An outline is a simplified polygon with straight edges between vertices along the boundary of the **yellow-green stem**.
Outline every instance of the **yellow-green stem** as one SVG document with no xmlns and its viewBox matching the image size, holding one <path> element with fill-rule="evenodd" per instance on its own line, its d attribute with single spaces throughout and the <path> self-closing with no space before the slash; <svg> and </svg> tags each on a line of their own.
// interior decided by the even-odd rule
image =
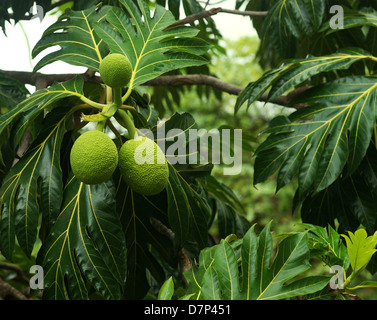
<svg viewBox="0 0 377 320">
<path fill-rule="evenodd" d="M 96 130 L 103 132 L 104 128 L 106 124 L 107 120 L 103 120 L 103 121 L 98 122 L 96 128 Z"/>
<path fill-rule="evenodd" d="M 112 96 L 113 92 L 111 87 L 107 86 L 106 87 L 106 100 L 108 104 L 114 103 L 113 102 L 113 98 Z"/>
<path fill-rule="evenodd" d="M 93 107 L 101 110 L 106 106 L 108 105 L 104 104 L 103 104 L 95 102 L 87 98 L 84 95 L 80 95 L 79 98 L 84 102 L 89 105 Z"/>
<path fill-rule="evenodd" d="M 113 101 L 116 105 L 119 108 L 122 104 L 122 88 L 113 88 Z"/>
<path fill-rule="evenodd" d="M 122 123 L 121 124 L 125 126 L 128 131 L 130 139 L 132 139 L 135 137 L 136 133 L 136 129 L 133 122 L 129 116 L 128 115 L 126 111 L 119 109 L 116 114 L 118 115 Z"/>
<path fill-rule="evenodd" d="M 344 289 L 348 289 L 347 288 L 355 277 L 356 277 L 357 274 L 359 274 L 359 272 L 352 272 L 350 276 L 349 277 L 345 279 L 343 286 Z"/>
<path fill-rule="evenodd" d="M 125 94 L 122 98 L 122 103 L 123 103 L 127 100 L 130 95 L 132 91 L 132 87 L 130 84 L 130 86 Z"/>
</svg>

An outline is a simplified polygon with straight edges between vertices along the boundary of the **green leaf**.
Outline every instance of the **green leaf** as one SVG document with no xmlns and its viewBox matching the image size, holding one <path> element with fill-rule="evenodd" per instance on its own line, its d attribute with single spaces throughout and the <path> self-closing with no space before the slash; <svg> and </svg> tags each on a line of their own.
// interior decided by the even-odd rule
<svg viewBox="0 0 377 320">
<path fill-rule="evenodd" d="M 129 1 L 122 0 L 120 1 L 127 11 L 129 15 L 120 8 L 115 7 L 108 11 L 106 17 L 107 23 L 103 22 L 95 24 L 94 28 L 96 33 L 108 46 L 111 52 L 126 55 L 129 59 L 131 63 L 133 71 L 129 86 L 133 88 L 150 80 L 164 73 L 172 70 L 190 66 L 196 66 L 206 64 L 207 60 L 199 56 L 205 53 L 209 47 L 207 43 L 199 39 L 193 38 L 199 32 L 195 28 L 178 26 L 170 29 L 165 29 L 176 22 L 172 13 L 157 4 L 152 18 L 148 5 L 144 1 L 138 0 L 138 6 Z"/>
<path fill-rule="evenodd" d="M 326 286 L 330 279 L 329 277 L 306 277 L 298 279 L 294 279 L 310 268 L 307 232 L 301 232 L 287 237 L 279 243 L 275 257 L 272 262 L 273 245 L 270 230 L 270 223 L 262 231 L 258 237 L 252 226 L 240 242 L 236 241 L 229 243 L 223 239 L 218 245 L 201 251 L 198 268 L 194 268 L 187 272 L 190 289 L 188 293 L 195 292 L 197 298 L 212 299 L 272 300 L 285 299 L 297 296 L 309 294 L 320 291 Z M 237 249 L 240 245 L 240 258 L 237 257 Z M 191 281 L 195 281 L 196 285 L 192 285 Z M 240 266 L 242 273 L 238 273 Z"/>
<path fill-rule="evenodd" d="M 117 210 L 127 241 L 127 274 L 124 295 L 127 298 L 143 298 L 149 289 L 149 281 L 147 277 L 147 269 L 157 282 L 164 282 L 165 276 L 162 267 L 151 252 L 151 248 L 161 256 L 164 261 L 171 265 L 175 262 L 175 253 L 171 239 L 166 236 L 161 236 L 160 229 L 164 230 L 163 225 L 168 226 L 166 196 L 163 192 L 159 195 L 146 197 L 135 192 L 125 184 L 118 172 L 116 176 L 116 196 Z"/>
<path fill-rule="evenodd" d="M 325 0 L 319 0 L 315 1 L 315 6 L 313 0 L 296 1 L 294 0 L 279 0 L 268 10 L 268 14 L 264 20 L 261 35 L 263 42 L 267 41 L 271 41 L 273 45 L 278 51 L 283 58 L 291 57 L 295 46 L 294 38 L 300 38 L 301 34 L 311 35 L 313 31 L 317 29 L 321 24 L 325 11 Z"/>
<path fill-rule="evenodd" d="M 303 82 L 320 73 L 325 72 L 348 69 L 353 64 L 364 59 L 375 59 L 371 54 L 359 48 L 344 48 L 333 54 L 319 57 L 309 57 L 304 60 L 292 60 L 278 68 L 274 70 L 266 72 L 262 77 L 255 82 L 250 84 L 242 91 L 237 99 L 235 109 L 236 113 L 242 105 L 248 100 L 248 107 L 261 96 L 267 89 L 271 87 L 268 97 L 268 101 L 271 101 L 277 97 L 282 95 Z"/>
<path fill-rule="evenodd" d="M 0 201 L 2 207 L 0 225 L 0 245 L 2 253 L 9 259 L 11 259 L 15 243 L 15 234 L 19 244 L 26 254 L 30 256 L 37 237 L 38 222 L 40 209 L 41 209 L 47 230 L 51 227 L 59 212 L 62 199 L 63 182 L 62 181 L 62 174 L 60 166 L 60 150 L 65 130 L 65 121 L 70 118 L 70 113 L 66 114 L 66 110 L 57 109 L 56 112 L 49 113 L 46 117 L 44 123 L 45 128 L 40 135 L 31 146 L 26 154 L 15 164 L 6 176 L 0 190 Z M 41 197 L 40 208 L 37 201 L 38 193 Z"/>
<path fill-rule="evenodd" d="M 238 266 L 235 254 L 232 248 L 228 242 L 224 240 L 221 240 L 220 244 L 215 247 L 217 247 L 214 254 L 213 266 L 213 270 L 212 277 L 216 275 L 217 280 L 218 282 L 217 291 L 221 290 L 224 299 L 229 300 L 234 300 L 240 298 Z"/>
<path fill-rule="evenodd" d="M 202 248 L 208 245 L 208 230 L 209 208 L 204 199 L 197 192 L 180 174 L 172 165 L 169 165 L 169 182 L 167 187 L 168 203 L 168 212 L 170 225 L 175 234 L 175 241 L 176 245 L 183 245 L 189 237 L 191 232 L 194 236 L 193 238 L 198 243 L 200 248 Z"/>
<path fill-rule="evenodd" d="M 48 54 L 39 61 L 34 68 L 34 72 L 49 64 L 59 60 L 73 65 L 86 67 L 92 70 L 98 71 L 100 63 L 103 57 L 107 55 L 108 51 L 106 44 L 95 33 L 93 29 L 93 24 L 103 19 L 107 11 L 112 7 L 105 6 L 97 11 L 94 7 L 80 11 L 72 11 L 68 10 L 58 18 L 58 21 L 50 26 L 43 34 L 41 39 L 36 44 L 32 52 L 33 59 L 48 48 L 59 46 L 59 49 Z"/>
<path fill-rule="evenodd" d="M 1 113 L 4 113 L 4 109 L 10 109 L 17 105 L 20 102 L 26 98 L 29 93 L 24 84 L 21 83 L 13 78 L 9 77 L 2 73 L 0 73 L 0 103 Z"/>
<path fill-rule="evenodd" d="M 377 23 L 376 21 L 377 15 L 377 11 L 370 7 L 368 8 L 361 8 L 359 11 L 346 9 L 344 13 L 343 20 L 343 25 L 342 30 L 345 29 L 358 28 L 356 27 L 366 26 L 377 27 Z M 329 21 L 324 24 L 320 30 L 322 32 L 326 32 L 326 35 L 339 31 L 339 28 L 331 28 Z"/>
<path fill-rule="evenodd" d="M 119 219 L 116 213 L 113 185 L 112 181 L 97 185 L 86 185 L 80 182 L 75 177 L 71 177 L 65 188 L 62 209 L 51 231 L 50 236 L 43 245 L 38 256 L 38 262 L 43 266 L 45 273 L 44 283 L 45 287 L 43 295 L 43 299 L 88 299 L 87 281 L 106 299 L 120 299 L 126 275 L 126 243 Z"/>
<path fill-rule="evenodd" d="M 214 210 L 216 210 L 220 237 L 224 238 L 230 234 L 235 234 L 239 237 L 243 237 L 251 225 L 246 218 L 246 213 L 244 208 L 240 201 L 230 188 L 216 180 L 213 176 L 209 176 L 204 179 L 201 179 L 200 182 L 205 190 L 207 191 L 210 197 L 215 199 L 215 206 Z"/>
<path fill-rule="evenodd" d="M 354 287 L 347 287 L 348 290 L 354 290 L 364 288 L 377 288 L 377 281 L 364 281 Z"/>
<path fill-rule="evenodd" d="M 355 274 L 365 268 L 369 262 L 373 254 L 377 251 L 375 248 L 377 244 L 377 232 L 375 232 L 373 236 L 368 236 L 365 229 L 359 229 L 354 232 L 356 233 L 348 232 L 349 236 L 345 235 L 342 235 L 346 241 L 347 249 L 350 260 L 351 266 Z"/>
<path fill-rule="evenodd" d="M 46 108 L 52 105 L 56 102 L 64 98 L 72 96 L 81 97 L 83 96 L 83 88 L 84 82 L 81 77 L 77 77 L 69 81 L 53 85 L 49 88 L 37 91 L 33 94 L 6 113 L 0 116 L 0 134 L 8 127 L 18 120 L 12 131 L 12 141 L 15 146 L 19 143 L 25 131 L 33 120 Z"/>
<path fill-rule="evenodd" d="M 344 270 L 348 270 L 349 264 L 349 259 L 346 246 L 344 245 L 338 232 L 330 226 L 329 224 L 327 228 L 309 224 L 298 224 L 301 226 L 310 231 L 311 231 L 308 235 L 309 244 L 309 248 L 311 255 L 318 256 L 327 265 L 331 267 L 335 265 L 339 265 L 343 266 Z"/>
<path fill-rule="evenodd" d="M 254 183 L 263 182 L 278 169 L 277 191 L 291 180 L 298 173 L 299 193 L 303 194 L 313 186 L 315 193 L 323 190 L 332 184 L 340 175 L 347 163 L 348 174 L 353 174 L 366 154 L 372 135 L 375 116 L 375 98 L 377 83 L 374 78 L 362 77 L 347 77 L 307 90 L 302 98 L 295 101 L 306 102 L 309 106 L 295 112 L 288 118 L 276 118 L 265 132 L 272 134 L 260 145 L 256 152 L 255 172 Z"/>
<path fill-rule="evenodd" d="M 339 223 L 338 232 L 355 231 L 361 224 L 367 230 L 368 234 L 373 234 L 376 228 L 377 218 L 375 213 L 377 209 L 377 195 L 376 191 L 377 183 L 377 168 L 374 160 L 377 155 L 376 147 L 371 143 L 366 155 L 358 168 L 351 176 L 341 175 L 332 185 L 318 193 L 314 194 L 311 191 L 303 195 L 301 199 L 296 191 L 296 207 L 302 200 L 301 217 L 304 222 L 324 226 L 328 224 L 335 225 L 335 220 Z"/>
<path fill-rule="evenodd" d="M 171 300 L 172 297 L 174 293 L 174 283 L 172 277 L 169 278 L 169 279 L 165 281 L 163 285 L 161 287 L 158 296 L 158 300 Z"/>
<path fill-rule="evenodd" d="M 200 169 L 187 166 L 190 154 L 198 154 L 198 148 L 191 150 L 189 146 L 190 138 L 190 129 L 198 129 L 193 117 L 187 113 L 174 113 L 169 119 L 153 128 L 152 130 L 157 142 L 165 152 L 166 157 L 169 163 L 169 182 L 167 188 L 169 222 L 175 234 L 175 241 L 176 245 L 183 245 L 190 236 L 194 235 L 193 239 L 198 243 L 200 248 L 202 248 L 208 245 L 208 233 L 209 207 L 205 197 L 199 193 L 194 183 L 192 183 L 190 175 L 194 175 Z"/>
</svg>

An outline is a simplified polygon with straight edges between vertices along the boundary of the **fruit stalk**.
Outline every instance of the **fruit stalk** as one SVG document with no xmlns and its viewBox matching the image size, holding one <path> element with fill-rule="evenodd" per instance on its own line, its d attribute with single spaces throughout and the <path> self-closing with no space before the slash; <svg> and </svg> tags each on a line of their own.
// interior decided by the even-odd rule
<svg viewBox="0 0 377 320">
<path fill-rule="evenodd" d="M 97 130 L 102 132 L 103 131 L 106 124 L 107 120 L 103 120 L 103 121 L 98 122 L 96 127 L 96 131 Z"/>
<path fill-rule="evenodd" d="M 131 139 L 134 139 L 136 136 L 136 129 L 133 122 L 129 116 L 128 115 L 126 111 L 119 109 L 118 110 L 116 114 L 120 119 L 122 123 L 121 124 L 125 126 L 128 131 L 130 140 Z"/>
<path fill-rule="evenodd" d="M 113 102 L 116 104 L 118 108 L 122 106 L 123 102 L 122 101 L 122 88 L 113 88 Z"/>
</svg>

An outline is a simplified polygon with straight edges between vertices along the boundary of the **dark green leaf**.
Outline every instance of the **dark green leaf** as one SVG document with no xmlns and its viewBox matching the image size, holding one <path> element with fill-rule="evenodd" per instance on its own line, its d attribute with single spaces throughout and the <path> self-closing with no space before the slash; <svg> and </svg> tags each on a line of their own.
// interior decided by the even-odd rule
<svg viewBox="0 0 377 320">
<path fill-rule="evenodd" d="M 272 237 L 270 231 L 270 225 L 267 225 L 257 237 L 252 226 L 241 241 L 233 243 L 223 240 L 217 245 L 201 252 L 198 268 L 185 272 L 191 275 L 188 279 L 191 290 L 196 294 L 196 298 L 217 299 L 268 300 L 276 300 L 309 294 L 320 291 L 326 286 L 330 279 L 329 277 L 307 277 L 294 279 L 310 268 L 307 232 L 301 232 L 287 237 L 279 243 L 275 257 L 272 262 Z M 241 254 L 240 258 L 242 274 L 239 273 L 239 266 L 236 249 L 240 246 Z M 189 282 L 196 281 L 196 287 Z"/>
<path fill-rule="evenodd" d="M 15 146 L 19 143 L 25 131 L 33 120 L 46 108 L 52 105 L 53 103 L 70 96 L 83 97 L 83 87 L 84 81 L 80 76 L 73 79 L 63 83 L 55 84 L 48 88 L 36 92 L 3 115 L 0 116 L 0 133 L 2 133 L 6 128 L 17 120 L 18 121 L 12 132 L 12 141 Z"/>
<path fill-rule="evenodd" d="M 32 53 L 32 57 L 34 58 L 46 49 L 55 46 L 60 46 L 59 50 L 50 53 L 45 56 L 38 62 L 34 68 L 34 72 L 40 69 L 44 66 L 59 60 L 73 65 L 84 66 L 92 70 L 98 71 L 100 63 L 103 57 L 107 55 L 108 49 L 105 43 L 94 33 L 93 24 L 104 19 L 104 16 L 110 7 L 104 6 L 97 12 L 94 7 L 80 11 L 68 11 L 59 17 L 58 21 L 50 26 L 44 33 L 41 38 L 35 46 Z"/>
<path fill-rule="evenodd" d="M 200 65 L 207 63 L 207 60 L 201 57 L 208 49 L 208 44 L 201 40 L 193 38 L 198 32 L 195 28 L 181 26 L 165 30 L 169 26 L 175 22 L 174 17 L 171 12 L 158 5 L 157 5 L 152 18 L 149 8 L 145 2 L 138 0 L 138 7 L 129 1 L 121 0 L 121 2 L 126 9 L 130 17 L 121 8 L 113 8 L 107 13 L 106 17 L 107 23 L 103 22 L 95 24 L 95 31 L 109 47 L 112 53 L 119 53 L 127 56 L 131 63 L 133 71 L 129 86 L 134 87 L 154 78 L 168 71 L 189 66 Z"/>
<path fill-rule="evenodd" d="M 295 112 L 286 120 L 272 122 L 267 131 L 272 133 L 256 152 L 255 173 L 254 182 L 259 183 L 279 169 L 277 185 L 278 190 L 298 174 L 299 186 L 299 192 L 303 193 L 313 186 L 316 192 L 323 190 L 333 183 L 339 177 L 346 163 L 348 174 L 354 172 L 365 155 L 369 145 L 373 130 L 375 115 L 375 97 L 377 84 L 374 78 L 360 77 L 349 77 L 334 81 L 325 85 L 316 87 L 305 92 L 304 97 L 296 102 L 303 101 L 311 106 Z"/>
<path fill-rule="evenodd" d="M 126 245 L 124 235 L 116 211 L 113 186 L 112 182 L 95 185 L 86 185 L 78 181 L 75 177 L 71 177 L 65 188 L 62 209 L 51 231 L 49 239 L 43 244 L 38 258 L 44 269 L 45 273 L 44 283 L 45 287 L 43 295 L 44 299 L 88 299 L 88 292 L 86 286 L 87 280 L 105 299 L 120 299 L 126 273 Z"/>
<path fill-rule="evenodd" d="M 9 77 L 2 73 L 0 73 L 0 103 L 1 113 L 3 113 L 9 109 L 13 108 L 15 106 L 20 102 L 26 98 L 29 93 L 23 84 L 13 78 Z"/>
<path fill-rule="evenodd" d="M 1 250 L 8 259 L 11 259 L 15 243 L 15 235 L 17 235 L 18 243 L 29 257 L 37 237 L 37 233 L 40 209 L 42 210 L 47 229 L 49 228 L 58 215 L 62 198 L 62 191 L 63 187 L 62 176 L 60 165 L 60 150 L 65 128 L 65 122 L 71 115 L 65 114 L 61 112 L 49 114 L 45 120 L 45 129 L 23 157 L 15 164 L 4 179 L 4 182 L 0 190 L 2 210 L 0 226 Z M 39 208 L 37 199 L 39 191 L 41 196 L 41 208 Z"/>
</svg>

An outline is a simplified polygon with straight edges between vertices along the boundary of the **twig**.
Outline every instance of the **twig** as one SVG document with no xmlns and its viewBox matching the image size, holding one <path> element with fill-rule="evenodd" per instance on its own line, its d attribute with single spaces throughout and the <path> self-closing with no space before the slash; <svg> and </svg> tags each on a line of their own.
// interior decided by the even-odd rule
<svg viewBox="0 0 377 320">
<path fill-rule="evenodd" d="M 151 219 L 151 223 L 155 230 L 167 237 L 172 241 L 174 241 L 175 235 L 173 231 L 166 226 L 160 221 L 152 217 Z M 179 251 L 178 256 L 179 264 L 182 275 L 186 271 L 192 267 L 192 265 L 191 261 L 186 252 L 184 248 L 183 248 Z"/>
<path fill-rule="evenodd" d="M 28 300 L 26 296 L 8 283 L 4 281 L 0 278 L 0 297 L 4 298 L 8 297 L 12 297 L 18 300 Z"/>
<path fill-rule="evenodd" d="M 55 82 L 64 82 L 72 79 L 77 76 L 81 76 L 85 81 L 89 81 L 102 82 L 101 78 L 93 75 L 93 73 L 86 72 L 82 74 L 44 74 L 37 72 L 36 73 L 24 71 L 10 71 L 0 70 L 0 72 L 21 82 L 25 84 L 36 85 L 38 81 L 43 80 L 47 86 L 51 85 Z"/>
<path fill-rule="evenodd" d="M 213 8 L 209 10 L 202 11 L 198 13 L 190 15 L 183 19 L 182 19 L 164 29 L 166 30 L 182 25 L 194 22 L 194 21 L 203 19 L 208 18 L 212 16 L 222 12 L 223 13 L 233 14 L 252 17 L 263 17 L 267 16 L 268 12 L 266 11 L 245 11 L 226 9 L 219 7 L 217 8 Z"/>
<path fill-rule="evenodd" d="M 29 280 L 24 274 L 23 270 L 19 267 L 15 265 L 8 264 L 6 263 L 0 262 L 0 269 L 6 270 L 13 271 L 17 274 L 17 280 L 25 284 L 29 284 Z"/>
<path fill-rule="evenodd" d="M 205 85 L 213 87 L 232 95 L 239 95 L 243 88 L 239 86 L 225 82 L 213 76 L 198 74 L 192 74 L 188 75 L 183 75 L 161 76 L 142 84 L 146 86 L 171 86 L 194 85 Z M 35 85 L 38 79 L 44 79 L 46 86 L 52 85 L 55 82 L 62 82 L 67 81 L 77 76 L 83 77 L 85 81 L 93 81 L 101 83 L 102 81 L 100 77 L 86 73 L 82 74 L 56 74 L 54 75 L 28 72 L 16 71 L 6 71 L 0 70 L 3 73 L 25 84 Z M 288 95 L 280 96 L 269 102 L 283 106 L 287 106 L 294 96 L 308 88 L 306 87 L 302 88 L 298 88 Z M 267 102 L 267 94 L 263 94 L 258 100 L 263 102 Z M 290 106 L 297 109 L 305 106 L 303 105 Z"/>
</svg>

